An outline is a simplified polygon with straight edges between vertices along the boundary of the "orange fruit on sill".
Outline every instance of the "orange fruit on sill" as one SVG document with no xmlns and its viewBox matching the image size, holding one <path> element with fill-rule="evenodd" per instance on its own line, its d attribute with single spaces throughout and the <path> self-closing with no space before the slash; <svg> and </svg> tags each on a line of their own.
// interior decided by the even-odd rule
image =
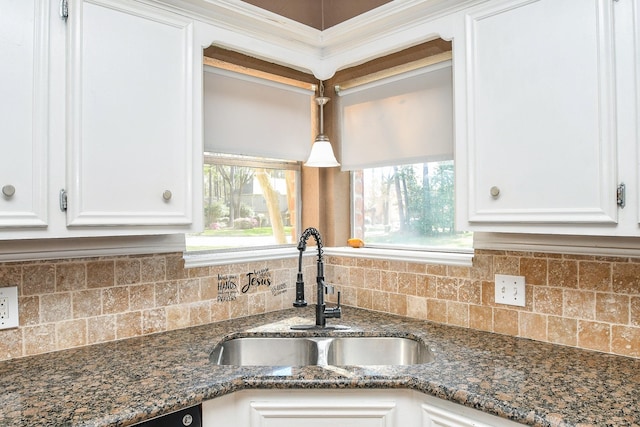
<svg viewBox="0 0 640 427">
<path fill-rule="evenodd" d="M 356 238 L 349 238 L 347 241 L 348 246 L 355 248 L 361 248 L 365 246 L 363 240 Z"/>
</svg>

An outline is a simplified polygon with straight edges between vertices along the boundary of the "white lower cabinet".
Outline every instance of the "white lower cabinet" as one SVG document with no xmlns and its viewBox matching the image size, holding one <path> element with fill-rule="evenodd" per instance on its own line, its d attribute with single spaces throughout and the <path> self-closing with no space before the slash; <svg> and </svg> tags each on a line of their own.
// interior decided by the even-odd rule
<svg viewBox="0 0 640 427">
<path fill-rule="evenodd" d="M 524 425 L 457 404 L 430 396 L 422 396 L 420 405 L 421 413 L 421 420 L 422 424 L 414 424 L 424 427 L 515 427 Z"/>
<path fill-rule="evenodd" d="M 329 425 L 341 427 L 513 427 L 522 425 L 489 414 L 417 392 L 406 390 L 245 390 L 207 401 L 203 403 L 203 427 L 235 427 L 239 426 L 254 427 L 323 427 Z"/>
</svg>

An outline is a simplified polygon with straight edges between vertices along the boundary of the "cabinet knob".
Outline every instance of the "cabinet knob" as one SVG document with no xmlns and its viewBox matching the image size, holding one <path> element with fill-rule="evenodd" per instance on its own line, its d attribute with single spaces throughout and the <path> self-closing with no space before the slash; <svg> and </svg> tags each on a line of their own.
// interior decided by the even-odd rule
<svg viewBox="0 0 640 427">
<path fill-rule="evenodd" d="M 2 192 L 4 196 L 8 198 L 12 197 L 15 193 L 15 187 L 12 185 L 6 185 L 2 187 Z"/>
<path fill-rule="evenodd" d="M 495 198 L 499 196 L 500 192 L 500 191 L 499 187 L 495 186 L 493 186 L 492 188 L 491 186 L 490 192 L 491 196 Z"/>
<path fill-rule="evenodd" d="M 162 195 L 162 196 L 165 201 L 169 201 L 172 197 L 172 192 L 169 190 L 165 190 Z"/>
</svg>

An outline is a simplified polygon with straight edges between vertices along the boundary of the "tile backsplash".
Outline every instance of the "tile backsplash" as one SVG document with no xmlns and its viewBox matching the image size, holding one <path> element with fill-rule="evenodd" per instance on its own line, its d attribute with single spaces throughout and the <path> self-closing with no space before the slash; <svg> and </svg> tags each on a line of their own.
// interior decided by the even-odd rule
<svg viewBox="0 0 640 427">
<path fill-rule="evenodd" d="M 342 283 L 344 304 L 443 323 L 559 344 L 638 358 L 640 354 L 640 258 L 588 256 L 561 254 L 475 250 L 472 268 L 356 258 L 330 257 L 326 276 L 336 283 Z M 520 307 L 495 304 L 494 273 L 525 276 L 526 288 L 526 307 Z"/>
<path fill-rule="evenodd" d="M 297 258 L 247 264 L 185 269 L 181 253 L 155 255 L 29 262 L 0 264 L 0 286 L 18 286 L 20 319 L 18 329 L 0 330 L 0 360 L 8 359 L 188 327 L 290 307 L 295 295 L 294 287 L 297 270 Z"/>
<path fill-rule="evenodd" d="M 339 256 L 326 256 L 325 277 L 341 291 L 343 304 L 442 323 L 633 357 L 640 358 L 640 259 L 630 258 L 477 250 L 472 267 L 462 267 Z M 181 253 L 151 255 L 10 263 L 0 263 L 0 286 L 19 286 L 20 328 L 0 330 L 0 360 L 9 359 L 198 325 L 291 307 L 295 294 L 297 258 L 185 269 Z M 494 274 L 523 275 L 526 280 L 526 307 L 518 307 L 494 304 Z M 305 257 L 306 298 L 309 303 L 315 302 L 315 263 L 313 257 Z"/>
</svg>

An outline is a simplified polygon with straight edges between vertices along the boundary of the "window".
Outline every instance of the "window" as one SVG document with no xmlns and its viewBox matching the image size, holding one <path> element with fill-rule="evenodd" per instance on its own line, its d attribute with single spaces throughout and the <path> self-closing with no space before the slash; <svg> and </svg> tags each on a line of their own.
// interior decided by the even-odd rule
<svg viewBox="0 0 640 427">
<path fill-rule="evenodd" d="M 363 239 L 368 247 L 375 247 L 450 251 L 467 250 L 472 247 L 472 233 L 457 233 L 454 224 L 454 181 L 452 79 L 451 61 L 446 61 L 339 91 L 340 125 L 342 136 L 342 168 L 352 173 L 352 235 Z"/>
<path fill-rule="evenodd" d="M 203 233 L 188 235 L 186 241 L 188 252 L 207 251 L 234 251 L 264 249 L 294 244 L 299 231 L 301 162 L 308 153 L 311 142 L 311 113 L 314 91 L 310 84 L 293 85 L 260 77 L 205 65 L 204 82 L 204 217 L 205 229 Z"/>
<path fill-rule="evenodd" d="M 472 234 L 456 232 L 454 224 L 454 175 L 453 160 L 363 169 L 352 172 L 353 228 L 353 235 L 361 237 L 370 246 L 436 250 L 445 248 L 449 250 L 468 249 L 472 247 Z"/>
<path fill-rule="evenodd" d="M 262 158 L 205 153 L 204 176 L 204 215 L 205 229 L 203 233 L 187 235 L 187 251 L 195 251 L 229 249 L 238 250 L 242 248 L 270 247 L 280 245 L 292 244 L 296 241 L 300 194 L 299 184 L 300 166 L 299 162 L 283 161 Z"/>
</svg>

